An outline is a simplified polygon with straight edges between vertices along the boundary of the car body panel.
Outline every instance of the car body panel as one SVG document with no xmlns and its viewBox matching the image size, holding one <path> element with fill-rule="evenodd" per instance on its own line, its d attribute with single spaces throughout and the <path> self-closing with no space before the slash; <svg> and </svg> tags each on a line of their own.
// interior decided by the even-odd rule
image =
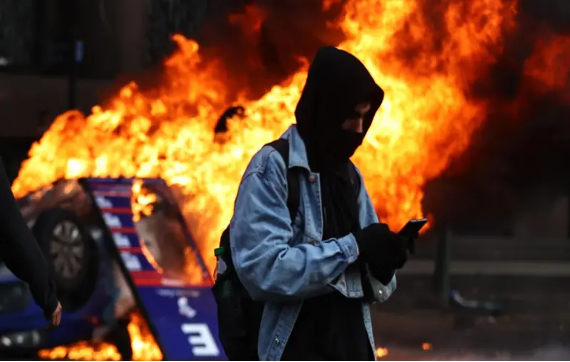
<svg viewBox="0 0 570 362">
<path fill-rule="evenodd" d="M 133 221 L 132 196 L 133 179 L 108 179 L 84 179 L 77 181 L 64 181 L 60 184 L 35 193 L 19 201 L 30 226 L 34 225 L 34 220 L 42 211 L 62 205 L 72 208 L 78 204 L 72 197 L 76 197 L 83 202 L 88 199 L 94 215 L 97 233 L 92 232 L 101 257 L 101 271 L 97 285 L 88 303 L 79 310 L 72 312 L 63 312 L 61 327 L 52 331 L 45 330 L 45 322 L 42 312 L 28 295 L 27 305 L 21 311 L 2 313 L 0 307 L 0 345 L 2 335 L 26 331 L 40 331 L 41 339 L 33 348 L 47 348 L 90 339 L 96 326 L 115 323 L 114 308 L 120 293 L 117 281 L 113 276 L 113 263 L 117 262 L 141 313 L 146 320 L 166 360 L 215 360 L 226 359 L 217 336 L 218 332 L 215 300 L 211 291 L 212 279 L 167 185 L 160 179 L 144 179 L 140 181 L 156 190 L 169 202 L 168 225 L 164 225 L 164 230 L 177 229 L 176 242 L 190 249 L 195 262 L 194 272 L 200 277 L 185 281 L 179 274 L 168 274 L 168 266 L 177 262 L 170 262 L 168 253 L 164 244 L 152 245 L 147 241 L 143 241 L 139 234 L 148 232 L 147 221 L 156 222 L 150 217 L 138 224 Z M 0 270 L 0 286 L 19 281 L 5 268 Z M 165 261 L 162 269 L 153 261 L 148 258 L 149 250 L 158 252 Z M 157 219 L 160 227 L 161 219 Z"/>
</svg>

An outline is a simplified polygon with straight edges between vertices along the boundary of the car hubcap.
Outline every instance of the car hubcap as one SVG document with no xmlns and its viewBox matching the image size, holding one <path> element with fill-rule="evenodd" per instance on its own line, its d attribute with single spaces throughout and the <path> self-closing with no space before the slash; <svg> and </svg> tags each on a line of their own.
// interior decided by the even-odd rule
<svg viewBox="0 0 570 362">
<path fill-rule="evenodd" d="M 55 273 L 59 276 L 65 279 L 72 279 L 78 276 L 81 270 L 85 251 L 81 233 L 77 225 L 70 221 L 62 221 L 55 226 L 50 246 L 50 251 Z"/>
</svg>

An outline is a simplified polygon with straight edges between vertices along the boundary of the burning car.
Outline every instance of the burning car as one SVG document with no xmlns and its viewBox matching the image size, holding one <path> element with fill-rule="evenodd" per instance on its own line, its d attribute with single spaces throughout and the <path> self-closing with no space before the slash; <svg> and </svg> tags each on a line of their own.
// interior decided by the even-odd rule
<svg viewBox="0 0 570 362">
<path fill-rule="evenodd" d="M 169 187 L 161 179 L 81 179 L 77 180 L 62 180 L 32 193 L 18 200 L 21 210 L 46 256 L 64 310 L 61 326 L 53 331 L 46 330 L 42 311 L 35 306 L 25 283 L 18 280 L 4 266 L 0 273 L 0 354 L 13 356 L 38 352 L 42 359 L 99 359 L 114 360 L 123 359 L 146 360 L 179 359 L 218 359 L 224 357 L 219 343 L 214 337 L 217 333 L 216 315 L 210 290 L 212 279 L 195 247 Z"/>
</svg>

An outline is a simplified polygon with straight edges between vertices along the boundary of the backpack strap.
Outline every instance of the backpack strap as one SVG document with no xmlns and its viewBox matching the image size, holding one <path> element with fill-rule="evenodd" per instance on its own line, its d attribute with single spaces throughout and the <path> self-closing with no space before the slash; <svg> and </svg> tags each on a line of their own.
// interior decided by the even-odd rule
<svg viewBox="0 0 570 362">
<path fill-rule="evenodd" d="M 287 139 L 278 139 L 274 141 L 265 145 L 274 148 L 281 156 L 286 166 L 287 172 L 287 184 L 288 188 L 287 205 L 290 215 L 292 221 L 293 221 L 299 208 L 300 202 L 300 187 L 299 180 L 296 174 L 293 169 L 289 168 L 289 143 Z"/>
</svg>

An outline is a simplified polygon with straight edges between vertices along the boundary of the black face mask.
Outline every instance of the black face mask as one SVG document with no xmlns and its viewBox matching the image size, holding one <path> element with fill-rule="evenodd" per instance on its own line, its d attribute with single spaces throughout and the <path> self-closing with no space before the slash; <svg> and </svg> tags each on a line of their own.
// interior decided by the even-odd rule
<svg viewBox="0 0 570 362">
<path fill-rule="evenodd" d="M 349 160 L 354 154 L 363 141 L 363 134 L 348 130 L 341 130 L 332 134 L 330 146 L 327 151 L 330 152 L 331 161 L 336 162 L 340 162 Z"/>
</svg>

